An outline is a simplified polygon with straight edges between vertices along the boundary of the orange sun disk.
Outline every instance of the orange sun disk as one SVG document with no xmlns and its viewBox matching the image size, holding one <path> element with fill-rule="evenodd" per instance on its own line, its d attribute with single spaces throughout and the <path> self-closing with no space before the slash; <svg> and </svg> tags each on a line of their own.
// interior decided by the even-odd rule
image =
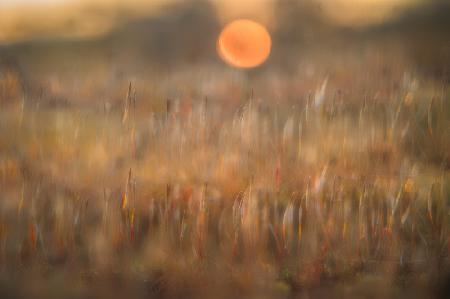
<svg viewBox="0 0 450 299">
<path fill-rule="evenodd" d="M 270 35 L 264 26 L 254 21 L 246 19 L 239 19 L 228 24 L 221 32 L 217 41 L 217 50 L 221 58 L 227 63 L 235 67 L 242 68 L 250 68 L 255 67 L 263 63 L 269 56 L 271 48 L 271 39 Z"/>
</svg>

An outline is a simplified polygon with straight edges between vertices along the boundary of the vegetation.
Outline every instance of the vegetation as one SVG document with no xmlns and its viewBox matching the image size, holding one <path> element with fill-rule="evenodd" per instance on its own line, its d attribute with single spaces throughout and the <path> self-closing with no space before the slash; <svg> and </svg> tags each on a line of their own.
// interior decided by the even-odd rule
<svg viewBox="0 0 450 299">
<path fill-rule="evenodd" d="M 448 295 L 443 288 L 449 271 L 450 233 L 450 112 L 448 83 L 416 74 L 405 67 L 380 68 L 375 64 L 364 63 L 365 70 L 353 65 L 343 71 L 339 65 L 327 73 L 293 75 L 285 80 L 268 72 L 261 78 L 205 69 L 184 73 L 171 81 L 182 92 L 173 96 L 160 85 L 146 81 L 121 82 L 121 88 L 107 100 L 69 102 L 62 106 L 55 104 L 64 84 L 53 81 L 34 93 L 24 88 L 20 76 L 12 68 L 0 72 L 0 293 L 3 298 L 121 298 L 125 297 L 192 298 L 281 298 L 292 297 L 399 298 L 428 298 Z M 191 83 L 209 71 L 216 74 L 203 89 Z M 87 91 L 97 89 L 91 84 Z"/>
</svg>

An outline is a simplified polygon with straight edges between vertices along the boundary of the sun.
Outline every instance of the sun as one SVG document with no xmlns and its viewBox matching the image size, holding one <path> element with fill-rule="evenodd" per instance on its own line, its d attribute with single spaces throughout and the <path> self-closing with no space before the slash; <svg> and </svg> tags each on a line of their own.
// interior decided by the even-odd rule
<svg viewBox="0 0 450 299">
<path fill-rule="evenodd" d="M 224 61 L 232 66 L 240 68 L 252 68 L 260 65 L 266 61 L 270 54 L 272 41 L 269 33 L 265 27 L 259 23 L 248 19 L 239 19 L 227 24 L 221 32 L 217 41 L 217 50 L 219 55 Z"/>
</svg>

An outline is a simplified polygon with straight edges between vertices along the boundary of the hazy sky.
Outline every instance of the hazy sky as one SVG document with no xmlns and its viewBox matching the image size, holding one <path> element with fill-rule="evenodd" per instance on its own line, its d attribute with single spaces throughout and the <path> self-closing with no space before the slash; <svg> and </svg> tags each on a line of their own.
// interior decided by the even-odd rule
<svg viewBox="0 0 450 299">
<path fill-rule="evenodd" d="M 114 22 L 115 11 L 119 8 L 138 15 L 155 13 L 160 6 L 171 2 L 187 0 L 0 0 L 0 42 L 6 42 L 17 41 L 38 35 L 49 35 L 56 34 L 62 35 L 83 36 L 103 33 L 111 28 Z M 355 26 L 368 25 L 381 22 L 386 19 L 393 17 L 404 9 L 431 0 L 303 0 L 307 1 L 315 1 L 320 6 L 324 17 L 337 24 L 347 26 Z M 227 22 L 242 15 L 254 17 L 263 22 L 269 23 L 273 21 L 273 14 L 272 3 L 277 0 L 209 0 L 215 5 L 222 22 Z M 94 5 L 98 8 L 103 8 L 105 13 L 101 17 L 86 15 L 82 8 Z M 78 24 L 76 26 L 72 26 L 70 32 L 65 32 L 64 23 Z M 281 1 L 297 1 L 295 0 L 278 0 Z"/>
</svg>

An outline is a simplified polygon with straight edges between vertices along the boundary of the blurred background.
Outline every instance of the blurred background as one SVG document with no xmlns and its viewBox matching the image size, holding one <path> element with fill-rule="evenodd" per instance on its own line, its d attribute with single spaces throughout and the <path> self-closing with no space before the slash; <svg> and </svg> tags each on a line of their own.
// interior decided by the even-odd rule
<svg viewBox="0 0 450 299">
<path fill-rule="evenodd" d="M 204 93 L 218 72 L 232 72 L 231 76 L 253 80 L 268 72 L 281 78 L 301 73 L 307 77 L 331 75 L 344 68 L 375 64 L 387 71 L 400 63 L 406 64 L 412 71 L 448 81 L 450 30 L 450 3 L 444 0 L 253 0 L 245 1 L 201 0 L 193 1 L 159 0 L 150 1 L 140 0 L 0 0 L 0 66 L 13 70 L 22 87 L 30 96 L 45 92 L 65 101 L 100 98 L 113 101 L 115 92 L 106 93 L 120 82 L 146 78 L 142 84 L 148 86 L 150 77 L 157 76 L 160 82 L 172 86 L 176 76 L 193 67 L 202 69 L 199 75 L 209 80 L 197 78 L 196 83 L 200 93 Z M 273 39 L 272 53 L 268 61 L 260 67 L 246 72 L 232 70 L 219 59 L 215 49 L 217 37 L 222 27 L 231 20 L 244 17 L 254 19 L 268 27 Z M 168 89 L 161 92 L 177 93 Z M 90 85 L 97 85 L 93 91 Z"/>
</svg>

